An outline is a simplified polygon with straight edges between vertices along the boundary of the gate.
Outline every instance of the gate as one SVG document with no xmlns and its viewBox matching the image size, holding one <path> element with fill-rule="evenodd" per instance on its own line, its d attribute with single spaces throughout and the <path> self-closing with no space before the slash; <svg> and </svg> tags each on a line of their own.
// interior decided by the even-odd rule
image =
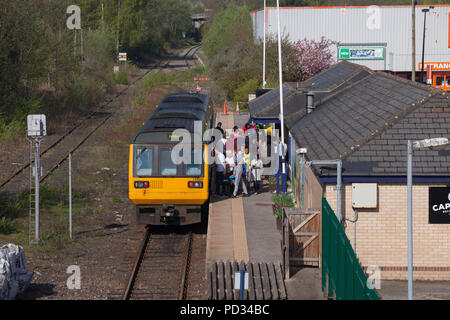
<svg viewBox="0 0 450 320">
<path fill-rule="evenodd" d="M 334 298 L 338 300 L 379 300 L 379 297 L 375 290 L 368 287 L 367 278 L 355 254 L 342 226 L 325 198 L 322 201 L 322 292 L 328 290 L 327 294 L 329 298 Z"/>
<path fill-rule="evenodd" d="M 290 277 L 290 273 L 289 269 L 290 265 L 303 266 L 319 266 L 320 258 L 319 259 L 320 239 L 320 212 L 318 211 L 307 210 L 292 208 L 284 208 L 283 213 L 282 239 L 283 257 L 283 268 L 286 280 Z"/>
</svg>

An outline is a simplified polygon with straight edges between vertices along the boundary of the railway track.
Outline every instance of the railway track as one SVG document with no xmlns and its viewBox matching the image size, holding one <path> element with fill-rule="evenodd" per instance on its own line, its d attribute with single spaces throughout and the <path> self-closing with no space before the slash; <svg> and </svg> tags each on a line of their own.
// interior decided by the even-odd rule
<svg viewBox="0 0 450 320">
<path fill-rule="evenodd" d="M 125 300 L 142 300 L 140 299 L 151 300 L 171 299 L 184 300 L 187 298 L 189 279 L 189 275 L 191 267 L 191 258 L 194 239 L 192 231 L 183 234 L 164 231 L 159 233 L 152 232 L 151 228 L 147 227 L 133 264 L 122 299 Z"/>
<path fill-rule="evenodd" d="M 138 77 L 130 84 L 125 88 L 119 91 L 114 97 L 103 104 L 95 111 L 91 113 L 81 121 L 66 132 L 49 146 L 44 149 L 41 153 L 41 157 L 53 150 L 76 131 L 91 120 L 95 120 L 104 116 L 100 121 L 93 126 L 93 129 L 89 130 L 87 133 L 83 134 L 78 143 L 77 143 L 54 165 L 41 177 L 40 181 L 42 182 L 65 162 L 68 158 L 70 154 L 74 152 L 80 147 L 99 129 L 113 116 L 114 112 L 106 113 L 103 110 L 129 90 L 129 88 L 147 76 L 150 72 L 154 71 L 158 72 L 166 68 L 170 67 L 170 60 L 166 61 L 161 61 L 153 67 L 151 65 L 148 70 Z M 18 169 L 5 180 L 0 183 L 0 190 L 26 170 L 26 169 L 30 167 L 31 162 L 28 162 Z M 186 65 L 189 69 L 188 57 L 191 56 L 193 59 L 201 46 L 197 45 L 192 47 L 187 50 L 182 59 L 186 61 Z"/>
</svg>

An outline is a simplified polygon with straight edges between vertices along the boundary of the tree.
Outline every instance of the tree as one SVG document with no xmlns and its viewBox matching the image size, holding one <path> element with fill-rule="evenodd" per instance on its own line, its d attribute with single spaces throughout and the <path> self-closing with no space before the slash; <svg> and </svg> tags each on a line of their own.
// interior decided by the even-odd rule
<svg viewBox="0 0 450 320">
<path fill-rule="evenodd" d="M 211 58 L 221 52 L 239 43 L 243 43 L 244 45 L 252 43 L 253 35 L 252 23 L 248 8 L 244 6 L 238 6 L 232 2 L 227 8 L 215 16 L 212 24 L 204 38 L 202 43 L 204 52 L 207 57 Z"/>
<path fill-rule="evenodd" d="M 291 65 L 287 66 L 289 69 L 294 71 L 291 80 L 298 81 L 303 81 L 330 67 L 335 61 L 333 53 L 331 50 L 332 46 L 337 44 L 337 42 L 325 39 L 323 36 L 320 41 L 308 40 L 306 39 L 300 40 L 293 45 L 296 51 L 295 55 L 295 59 L 291 59 L 289 63 L 295 62 Z"/>
</svg>

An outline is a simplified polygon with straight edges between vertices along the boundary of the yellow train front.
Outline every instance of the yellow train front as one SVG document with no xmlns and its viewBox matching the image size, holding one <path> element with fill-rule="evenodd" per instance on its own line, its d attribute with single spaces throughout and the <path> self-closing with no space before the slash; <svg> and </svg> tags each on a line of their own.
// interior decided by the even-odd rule
<svg viewBox="0 0 450 320">
<path fill-rule="evenodd" d="M 207 144 L 203 142 L 203 134 L 205 130 L 211 128 L 213 118 L 212 111 L 208 104 L 208 96 L 199 94 L 171 94 L 164 98 L 150 118 L 139 131 L 131 143 L 129 152 L 129 198 L 136 206 L 136 216 L 138 224 L 153 225 L 185 225 L 198 223 L 202 222 L 202 216 L 208 211 L 210 183 L 210 172 L 207 159 L 208 149 Z M 173 156 L 181 157 L 186 156 L 192 160 L 181 163 Z M 189 149 L 190 155 L 182 154 Z"/>
</svg>

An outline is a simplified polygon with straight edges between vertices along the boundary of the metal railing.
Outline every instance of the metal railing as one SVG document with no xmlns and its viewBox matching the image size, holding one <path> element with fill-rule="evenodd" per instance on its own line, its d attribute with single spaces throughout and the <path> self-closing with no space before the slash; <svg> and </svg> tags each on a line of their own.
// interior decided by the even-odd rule
<svg viewBox="0 0 450 320">
<path fill-rule="evenodd" d="M 322 203 L 322 291 L 326 293 L 328 297 L 338 300 L 378 300 L 380 299 L 376 291 L 368 286 L 367 278 L 355 254 L 342 226 L 325 198 L 323 198 Z"/>
</svg>

